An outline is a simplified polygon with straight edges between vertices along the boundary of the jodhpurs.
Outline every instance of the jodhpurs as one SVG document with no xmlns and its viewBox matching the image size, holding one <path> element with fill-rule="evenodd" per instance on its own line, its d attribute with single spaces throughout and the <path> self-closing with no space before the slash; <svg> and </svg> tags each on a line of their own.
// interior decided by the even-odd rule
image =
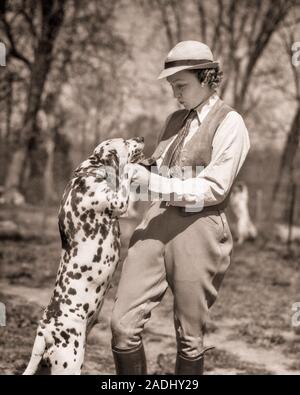
<svg viewBox="0 0 300 395">
<path fill-rule="evenodd" d="M 128 255 L 124 262 L 115 302 L 111 324 L 113 337 L 112 342 L 114 346 L 120 349 L 129 349 L 137 347 L 141 342 L 141 337 L 144 326 L 150 317 L 152 309 L 158 305 L 169 286 L 174 294 L 174 320 L 178 350 L 184 357 L 196 357 L 202 354 L 204 349 L 203 338 L 209 309 L 216 299 L 218 291 L 226 271 L 230 264 L 230 257 L 232 249 L 232 238 L 225 213 L 214 207 L 206 208 L 201 212 L 185 215 L 179 207 L 168 206 L 163 202 L 153 202 L 133 234 L 129 246 Z"/>
</svg>

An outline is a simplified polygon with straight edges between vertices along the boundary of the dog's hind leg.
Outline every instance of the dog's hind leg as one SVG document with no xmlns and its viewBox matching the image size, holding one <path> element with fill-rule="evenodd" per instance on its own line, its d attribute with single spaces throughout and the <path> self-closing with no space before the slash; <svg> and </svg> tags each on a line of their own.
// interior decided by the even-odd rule
<svg viewBox="0 0 300 395">
<path fill-rule="evenodd" d="M 80 375 L 82 366 L 84 361 L 85 341 L 85 331 L 81 335 L 71 340 L 70 341 L 67 346 L 63 348 L 59 347 L 54 347 L 53 352 L 50 356 L 51 364 L 51 375 Z"/>
<path fill-rule="evenodd" d="M 32 352 L 30 360 L 28 365 L 26 369 L 23 374 L 24 375 L 34 375 L 36 372 L 38 368 L 40 362 L 43 356 L 46 346 L 44 335 L 37 335 L 34 343 Z"/>
<path fill-rule="evenodd" d="M 88 336 L 90 332 L 95 325 L 100 322 L 99 316 L 104 302 L 104 298 L 103 298 L 97 309 L 97 312 L 95 312 L 94 316 L 90 319 L 87 325 L 86 336 Z"/>
</svg>

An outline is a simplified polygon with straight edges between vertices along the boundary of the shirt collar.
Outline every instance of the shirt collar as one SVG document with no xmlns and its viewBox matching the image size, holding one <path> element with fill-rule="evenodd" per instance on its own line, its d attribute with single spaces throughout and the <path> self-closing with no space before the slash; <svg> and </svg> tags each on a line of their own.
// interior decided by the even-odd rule
<svg viewBox="0 0 300 395">
<path fill-rule="evenodd" d="M 197 111 L 198 120 L 202 123 L 207 115 L 219 98 L 219 97 L 215 92 L 202 107 L 198 110 Z"/>
</svg>

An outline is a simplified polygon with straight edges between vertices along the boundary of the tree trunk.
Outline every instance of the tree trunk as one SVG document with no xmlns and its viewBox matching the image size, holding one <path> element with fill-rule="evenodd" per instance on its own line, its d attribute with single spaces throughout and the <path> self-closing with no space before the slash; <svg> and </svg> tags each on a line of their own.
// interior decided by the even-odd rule
<svg viewBox="0 0 300 395">
<path fill-rule="evenodd" d="M 278 176 L 273 189 L 272 201 L 275 202 L 279 190 L 282 182 L 283 175 L 286 170 L 291 171 L 293 169 L 296 156 L 299 145 L 300 135 L 300 102 L 298 102 L 298 106 L 292 123 L 290 131 L 288 135 L 284 149 L 282 154 Z"/>
<path fill-rule="evenodd" d="M 46 204 L 53 202 L 56 202 L 58 197 L 56 191 L 54 181 L 53 171 L 54 159 L 54 151 L 55 145 L 53 140 L 49 137 L 46 142 L 46 146 L 47 158 L 44 174 L 44 199 Z"/>
<path fill-rule="evenodd" d="M 60 28 L 63 22 L 65 0 L 48 0 L 47 2 L 41 1 L 39 3 L 41 7 L 42 15 L 42 20 L 41 35 L 39 38 L 34 60 L 31 70 L 26 112 L 24 118 L 20 145 L 13 154 L 11 159 L 11 163 L 8 169 L 5 184 L 5 195 L 7 201 L 12 190 L 18 190 L 20 185 L 20 180 L 24 162 L 28 153 L 28 149 L 31 138 L 37 136 L 38 132 L 37 124 L 37 115 L 41 105 L 41 99 L 49 72 L 51 65 L 53 47 Z"/>
<path fill-rule="evenodd" d="M 289 185 L 287 185 L 288 191 L 291 185 L 294 181 L 294 173 L 296 157 L 299 146 L 300 136 L 300 101 L 298 101 L 298 105 L 291 127 L 290 131 L 287 138 L 280 162 L 280 166 L 277 178 L 274 185 L 272 195 L 272 202 L 270 206 L 270 211 L 268 217 L 272 219 L 274 212 L 275 205 L 277 200 L 282 183 L 282 179 L 288 179 Z M 284 177 L 286 173 L 287 177 Z"/>
<path fill-rule="evenodd" d="M 21 174 L 27 153 L 27 147 L 20 147 L 13 153 L 7 174 L 5 182 L 5 194 L 8 193 L 13 190 L 18 190 L 19 186 L 19 175 Z"/>
</svg>

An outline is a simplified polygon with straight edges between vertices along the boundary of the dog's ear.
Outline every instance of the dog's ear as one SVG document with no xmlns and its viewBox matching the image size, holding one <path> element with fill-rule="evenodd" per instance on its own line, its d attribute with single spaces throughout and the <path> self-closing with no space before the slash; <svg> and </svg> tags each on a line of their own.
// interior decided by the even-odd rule
<svg viewBox="0 0 300 395">
<path fill-rule="evenodd" d="M 102 163 L 106 166 L 110 166 L 117 169 L 119 168 L 120 160 L 119 162 L 119 157 L 117 151 L 114 149 L 110 149 L 106 154 L 99 158 Z"/>
<path fill-rule="evenodd" d="M 115 179 L 113 185 L 115 186 L 116 190 L 118 190 L 120 183 L 120 175 L 121 177 L 120 171 L 121 173 L 120 165 L 120 161 L 119 156 L 116 150 L 114 149 L 112 150 L 110 150 L 109 155 L 110 166 L 112 166 L 115 172 Z"/>
<path fill-rule="evenodd" d="M 97 146 L 94 150 L 92 156 L 94 156 L 98 158 L 98 160 L 100 160 L 104 157 L 104 153 L 105 151 L 103 146 Z"/>
<path fill-rule="evenodd" d="M 106 179 L 108 185 L 110 189 L 116 190 L 119 188 L 120 182 L 120 161 L 119 156 L 116 149 L 112 149 L 103 154 L 101 158 L 97 155 L 96 155 L 101 163 L 106 169 L 107 176 Z"/>
<path fill-rule="evenodd" d="M 84 161 L 75 169 L 75 173 L 79 173 L 85 171 L 83 172 L 88 172 L 93 170 L 96 168 L 100 167 L 102 163 L 101 162 L 99 158 L 93 154 L 93 155 L 90 156 Z"/>
<path fill-rule="evenodd" d="M 96 181 L 98 182 L 102 181 L 107 178 L 108 174 L 107 175 L 106 167 L 101 165 L 96 166 L 92 163 L 93 161 L 92 156 L 75 169 L 75 176 L 79 176 L 81 172 L 84 175 L 89 174 L 93 175 L 96 177 Z"/>
</svg>

